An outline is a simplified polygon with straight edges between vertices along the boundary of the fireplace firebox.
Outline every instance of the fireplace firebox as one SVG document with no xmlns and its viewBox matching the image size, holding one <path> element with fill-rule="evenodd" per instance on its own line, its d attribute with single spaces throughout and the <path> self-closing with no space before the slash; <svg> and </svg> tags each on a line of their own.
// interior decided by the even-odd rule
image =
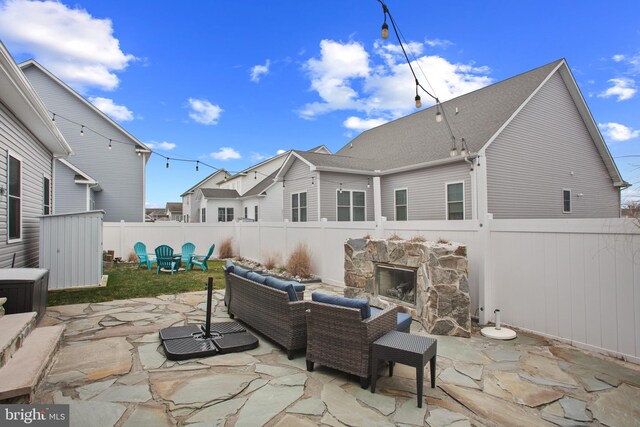
<svg viewBox="0 0 640 427">
<path fill-rule="evenodd" d="M 416 269 L 408 268 L 395 265 L 383 264 L 376 264 L 376 287 L 378 295 L 384 297 L 415 306 L 416 302 Z"/>
</svg>

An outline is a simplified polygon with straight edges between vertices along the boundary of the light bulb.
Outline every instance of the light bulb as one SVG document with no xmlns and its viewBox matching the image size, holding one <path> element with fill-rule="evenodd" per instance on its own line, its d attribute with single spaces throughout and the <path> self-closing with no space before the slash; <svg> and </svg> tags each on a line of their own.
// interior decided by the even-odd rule
<svg viewBox="0 0 640 427">
<path fill-rule="evenodd" d="M 199 162 L 196 163 L 196 169 L 195 167 L 197 173 L 198 170 L 199 172 Z"/>
<path fill-rule="evenodd" d="M 52 121 L 55 122 L 55 118 L 56 114 L 54 112 L 53 116 Z"/>
<path fill-rule="evenodd" d="M 421 98 L 419 95 L 416 95 L 415 98 L 415 104 L 416 108 L 420 108 L 422 107 Z"/>
<path fill-rule="evenodd" d="M 112 148 L 112 141 L 113 140 L 109 139 L 109 145 L 108 147 L 110 151 Z"/>
<path fill-rule="evenodd" d="M 382 26 L 381 36 L 384 40 L 388 39 L 389 35 L 388 26 L 385 21 Z"/>
<path fill-rule="evenodd" d="M 436 113 L 436 122 L 440 123 L 441 121 L 442 123 L 442 115 L 439 110 Z"/>
<path fill-rule="evenodd" d="M 458 155 L 457 149 L 455 147 L 451 149 L 450 153 L 450 157 L 454 157 Z"/>
<path fill-rule="evenodd" d="M 139 151 L 137 151 L 137 155 L 140 157 L 141 156 L 141 152 Z"/>
<path fill-rule="evenodd" d="M 166 164 L 166 168 L 169 168 L 169 159 L 167 159 Z"/>
<path fill-rule="evenodd" d="M 84 136 L 84 126 L 81 126 L 81 128 L 80 135 L 83 136 Z"/>
<path fill-rule="evenodd" d="M 464 148 L 462 148 L 461 151 L 460 155 L 461 153 L 461 155 L 466 157 L 467 153 L 467 150 Z"/>
</svg>

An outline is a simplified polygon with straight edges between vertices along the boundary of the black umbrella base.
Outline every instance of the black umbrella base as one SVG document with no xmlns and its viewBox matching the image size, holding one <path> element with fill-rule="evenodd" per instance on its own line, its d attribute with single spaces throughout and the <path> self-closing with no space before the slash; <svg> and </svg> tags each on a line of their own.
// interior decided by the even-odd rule
<svg viewBox="0 0 640 427">
<path fill-rule="evenodd" d="M 235 322 L 211 323 L 209 336 L 207 338 L 206 329 L 199 325 L 190 325 L 179 327 L 164 328 L 159 333 L 166 356 L 170 360 L 184 360 L 193 358 L 208 357 L 220 353 L 240 352 L 258 347 L 258 339 L 248 332 L 242 326 Z"/>
</svg>

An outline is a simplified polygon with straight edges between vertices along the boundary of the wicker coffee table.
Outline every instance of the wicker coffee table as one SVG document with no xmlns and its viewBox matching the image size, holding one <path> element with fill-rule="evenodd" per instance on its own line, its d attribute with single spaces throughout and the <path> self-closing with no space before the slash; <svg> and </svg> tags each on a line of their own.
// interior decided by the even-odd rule
<svg viewBox="0 0 640 427">
<path fill-rule="evenodd" d="M 416 367 L 417 395 L 418 408 L 422 408 L 423 394 L 424 368 L 430 361 L 431 388 L 435 388 L 436 359 L 437 347 L 437 340 L 417 335 L 395 331 L 391 331 L 375 341 L 372 345 L 372 351 L 371 370 L 372 374 L 371 393 L 375 393 L 378 367 L 381 361 L 389 361 L 389 376 L 392 376 L 394 362 Z"/>
</svg>

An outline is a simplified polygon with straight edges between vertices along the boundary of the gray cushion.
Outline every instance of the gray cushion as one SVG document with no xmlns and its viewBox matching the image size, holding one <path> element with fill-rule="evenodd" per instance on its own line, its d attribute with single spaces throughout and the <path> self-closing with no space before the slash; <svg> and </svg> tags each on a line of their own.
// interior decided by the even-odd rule
<svg viewBox="0 0 640 427">
<path fill-rule="evenodd" d="M 360 310 L 361 315 L 361 319 L 366 319 L 370 317 L 371 313 L 369 304 L 367 300 L 361 299 L 353 299 L 331 295 L 319 293 L 320 292 L 312 292 L 312 301 L 341 306 L 351 308 L 356 308 Z"/>
<path fill-rule="evenodd" d="M 305 290 L 305 286 L 296 281 L 287 281 L 271 276 L 267 276 L 266 279 L 266 284 L 271 286 L 274 285 L 280 285 L 285 286 L 288 284 L 294 285 L 293 286 L 296 292 L 304 292 Z"/>
<path fill-rule="evenodd" d="M 246 274 L 246 278 L 261 284 L 265 284 L 266 278 L 266 277 L 251 271 L 250 271 Z M 238 268 L 236 265 L 235 269 L 237 270 Z"/>
</svg>

